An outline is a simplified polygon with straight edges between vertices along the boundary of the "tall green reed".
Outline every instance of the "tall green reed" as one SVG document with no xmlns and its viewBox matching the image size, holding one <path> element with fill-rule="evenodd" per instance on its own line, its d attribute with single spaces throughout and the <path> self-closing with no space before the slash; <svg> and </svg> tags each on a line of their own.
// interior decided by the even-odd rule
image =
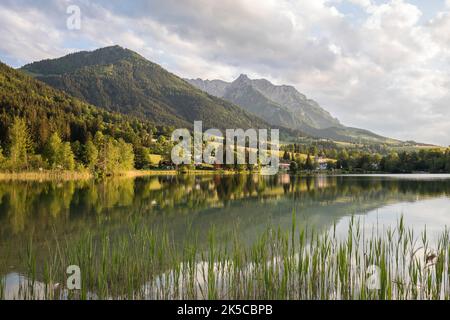
<svg viewBox="0 0 450 320">
<path fill-rule="evenodd" d="M 47 247 L 49 259 L 38 268 L 36 255 L 31 240 L 24 257 L 28 282 L 18 296 L 24 299 L 42 298 L 49 299 L 361 299 L 448 299 L 450 295 L 449 278 L 449 262 L 450 252 L 449 233 L 446 228 L 437 238 L 436 247 L 432 247 L 426 229 L 417 237 L 412 230 L 406 228 L 402 217 L 395 228 L 387 228 L 383 231 L 375 230 L 368 234 L 360 221 L 351 218 L 346 236 L 338 236 L 335 224 L 329 231 L 320 233 L 312 228 L 297 227 L 296 218 L 293 213 L 291 230 L 269 227 L 251 244 L 245 242 L 237 232 L 230 233 L 228 242 L 219 241 L 215 227 L 209 231 L 206 243 L 202 243 L 194 232 L 183 244 L 176 243 L 174 235 L 165 228 L 158 230 L 133 220 L 125 232 L 105 231 L 95 235 L 88 231 L 76 240 L 56 241 L 56 245 Z M 70 265 L 79 265 L 82 276 L 82 290 L 73 292 L 65 287 L 66 268 Z M 36 283 L 45 285 L 44 293 L 36 293 Z"/>
</svg>

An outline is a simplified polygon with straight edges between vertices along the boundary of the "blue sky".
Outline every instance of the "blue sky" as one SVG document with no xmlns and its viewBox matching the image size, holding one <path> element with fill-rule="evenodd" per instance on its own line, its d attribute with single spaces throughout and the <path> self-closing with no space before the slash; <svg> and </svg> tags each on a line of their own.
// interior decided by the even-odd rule
<svg viewBox="0 0 450 320">
<path fill-rule="evenodd" d="M 422 22 L 426 22 L 428 20 L 434 18 L 437 12 L 444 11 L 446 6 L 445 1 L 441 0 L 410 0 L 409 3 L 414 5 L 419 8 L 423 15 Z M 366 18 L 367 16 L 362 8 L 348 1 L 339 1 L 334 4 L 339 11 L 349 16 L 352 16 L 358 19 Z M 371 2 L 378 5 L 389 3 L 391 1 L 383 0 L 378 0 L 376 1 Z"/>
<path fill-rule="evenodd" d="M 57 57 L 79 50 L 89 50 L 116 44 L 132 49 L 182 77 L 232 80 L 243 72 L 254 78 L 266 78 L 278 84 L 290 84 L 318 102 L 346 125 L 365 128 L 390 137 L 450 145 L 450 92 L 450 1 L 440 0 L 230 0 L 217 1 L 203 0 L 136 0 L 132 1 L 108 0 L 91 1 L 87 0 L 2 0 L 0 4 L 0 60 L 15 67 L 37 60 Z M 66 12 L 69 5 L 77 5 L 81 11 L 81 30 L 69 30 L 66 23 L 69 16 Z"/>
</svg>

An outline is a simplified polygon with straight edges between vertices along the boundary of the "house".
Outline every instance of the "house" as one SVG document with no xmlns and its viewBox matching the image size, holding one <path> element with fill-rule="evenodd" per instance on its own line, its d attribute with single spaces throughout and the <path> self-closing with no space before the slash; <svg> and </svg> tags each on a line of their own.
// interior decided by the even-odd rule
<svg viewBox="0 0 450 320">
<path fill-rule="evenodd" d="M 326 170 L 328 169 L 328 165 L 325 161 L 325 163 L 319 163 L 318 169 L 321 170 Z"/>
<path fill-rule="evenodd" d="M 327 159 L 322 157 L 319 157 L 317 158 L 318 170 L 327 170 L 328 168 L 328 161 Z"/>
<path fill-rule="evenodd" d="M 282 162 L 279 165 L 279 170 L 282 171 L 289 171 L 290 169 L 290 163 Z"/>
</svg>

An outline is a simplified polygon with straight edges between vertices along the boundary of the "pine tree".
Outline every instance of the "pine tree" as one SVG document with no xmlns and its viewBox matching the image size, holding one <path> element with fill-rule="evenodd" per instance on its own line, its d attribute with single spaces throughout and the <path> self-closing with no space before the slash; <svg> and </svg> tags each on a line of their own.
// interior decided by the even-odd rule
<svg viewBox="0 0 450 320">
<path fill-rule="evenodd" d="M 6 160 L 5 156 L 4 156 L 2 147 L 0 145 L 0 169 L 2 169 L 4 167 Z"/>
<path fill-rule="evenodd" d="M 87 167 L 91 170 L 95 170 L 94 169 L 97 163 L 99 156 L 99 152 L 97 148 L 90 138 L 86 143 L 84 150 L 84 162 Z"/>
<path fill-rule="evenodd" d="M 147 169 L 151 166 L 150 155 L 149 149 L 142 146 L 137 146 L 134 148 L 135 160 L 135 165 L 136 169 Z"/>
<path fill-rule="evenodd" d="M 10 129 L 9 132 L 10 147 L 9 150 L 9 166 L 14 170 L 20 170 L 26 168 L 28 169 L 28 165 L 29 157 L 32 153 L 32 144 L 28 129 L 24 119 L 16 117 L 15 116 L 13 124 Z"/>
<path fill-rule="evenodd" d="M 65 142 L 62 146 L 62 165 L 63 169 L 68 170 L 74 170 L 75 168 L 75 157 L 73 152 L 71 148 L 71 146 L 69 142 Z"/>
<path fill-rule="evenodd" d="M 446 173 L 450 172 L 450 149 L 447 149 L 445 153 L 445 169 L 444 169 Z"/>
<path fill-rule="evenodd" d="M 117 142 L 117 146 L 119 153 L 119 169 L 124 171 L 131 170 L 134 168 L 134 153 L 132 145 L 127 143 L 122 139 L 118 139 L 120 140 Z"/>
<path fill-rule="evenodd" d="M 295 171 L 296 173 L 298 169 L 298 165 L 297 162 L 293 161 L 290 164 L 290 171 L 295 173 Z"/>
<path fill-rule="evenodd" d="M 97 160 L 95 164 L 95 171 L 101 175 L 105 175 L 107 172 L 107 161 L 108 159 L 107 154 L 106 141 L 105 137 L 101 132 L 97 132 L 95 135 L 94 140 L 94 145 L 95 147 L 98 151 L 97 156 Z"/>
<path fill-rule="evenodd" d="M 314 169 L 314 165 L 311 158 L 310 154 L 308 153 L 305 165 L 305 169 L 308 170 L 312 170 Z"/>
<path fill-rule="evenodd" d="M 47 160 L 51 168 L 53 169 L 57 168 L 62 169 L 62 148 L 63 144 L 62 141 L 57 132 L 54 132 L 50 137 L 45 149 L 45 157 Z"/>
</svg>

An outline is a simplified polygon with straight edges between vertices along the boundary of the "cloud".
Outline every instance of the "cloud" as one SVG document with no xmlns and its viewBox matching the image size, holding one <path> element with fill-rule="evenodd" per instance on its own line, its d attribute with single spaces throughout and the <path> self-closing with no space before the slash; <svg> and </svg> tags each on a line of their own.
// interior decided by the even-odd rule
<svg viewBox="0 0 450 320">
<path fill-rule="evenodd" d="M 46 19 L 46 15 L 34 8 L 27 9 L 25 8 L 19 12 L 10 8 L 0 7 L 0 19 L 2 22 L 2 31 L 0 34 L 0 49 L 2 54 L 18 61 L 27 61 L 31 58 L 40 59 L 58 55 L 65 52 L 57 44 L 61 42 L 62 36 L 62 32 L 52 26 Z"/>
<path fill-rule="evenodd" d="M 370 0 L 347 0 L 351 3 L 359 6 L 364 8 L 368 8 L 368 7 L 372 6 L 372 1 Z"/>
<path fill-rule="evenodd" d="M 0 34 L 0 52 L 2 59 L 14 57 L 22 63 L 49 57 L 55 57 L 74 50 L 117 44 L 130 48 L 184 77 L 218 78 L 231 80 L 242 72 L 255 77 L 264 77 L 278 83 L 292 84 L 325 107 L 346 124 L 370 129 L 393 137 L 450 145 L 450 110 L 447 106 L 450 77 L 450 2 L 444 12 L 436 12 L 432 20 L 423 21 L 422 8 L 402 0 L 380 1 L 360 0 L 325 0 L 305 1 L 283 0 L 225 0 L 221 1 L 195 0 L 176 1 L 172 0 L 136 0 L 131 3 L 115 0 L 81 1 L 11 1 L 7 0 L 0 4 L 0 18 L 5 31 Z M 65 29 L 65 8 L 70 4 L 80 5 L 82 12 L 82 29 L 77 32 Z M 341 9 L 342 5 L 358 8 L 358 19 Z"/>
</svg>

